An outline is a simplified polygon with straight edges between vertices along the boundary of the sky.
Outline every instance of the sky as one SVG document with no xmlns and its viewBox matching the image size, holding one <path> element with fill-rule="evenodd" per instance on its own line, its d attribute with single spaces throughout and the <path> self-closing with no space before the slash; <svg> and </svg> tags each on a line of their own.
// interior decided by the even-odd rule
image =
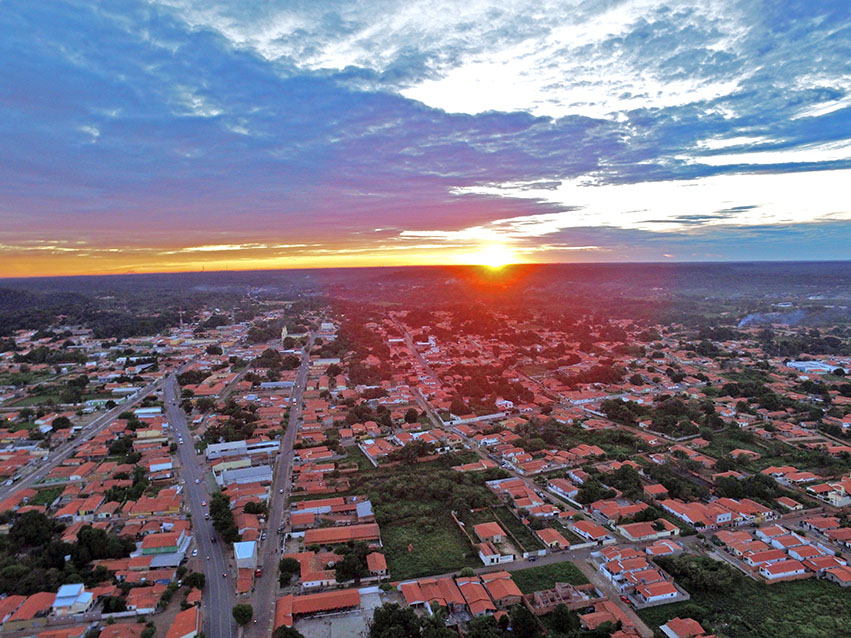
<svg viewBox="0 0 851 638">
<path fill-rule="evenodd" d="M 851 255 L 851 4 L 848 0 L 494 1 L 331 0 L 276 1 L 167 0 L 90 2 L 0 0 L 0 277 L 164 271 L 472 263 L 850 259 Z"/>
</svg>

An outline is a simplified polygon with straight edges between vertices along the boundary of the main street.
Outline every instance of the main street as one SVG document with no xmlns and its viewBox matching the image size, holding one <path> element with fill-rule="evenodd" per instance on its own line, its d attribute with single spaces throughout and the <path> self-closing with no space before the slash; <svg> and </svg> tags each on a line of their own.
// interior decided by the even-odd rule
<svg viewBox="0 0 851 638">
<path fill-rule="evenodd" d="M 227 568 L 231 545 L 223 542 L 213 542 L 216 533 L 211 522 L 205 521 L 204 514 L 209 508 L 202 505 L 203 500 L 209 502 L 210 496 L 204 470 L 196 453 L 193 436 L 187 425 L 185 415 L 180 406 L 179 387 L 174 376 L 169 375 L 165 381 L 164 398 L 169 426 L 177 440 L 183 438 L 183 443 L 178 445 L 177 455 L 181 466 L 181 476 L 184 480 L 184 502 L 189 508 L 192 518 L 192 534 L 199 553 L 198 560 L 206 577 L 206 582 L 203 594 L 203 606 L 205 634 L 208 638 L 231 638 L 236 635 L 236 627 L 231 611 L 235 601 L 234 595 L 236 576 L 233 569 Z M 224 573 L 228 574 L 227 578 L 222 577 Z"/>
<path fill-rule="evenodd" d="M 289 406 L 290 410 L 286 431 L 282 438 L 272 486 L 268 502 L 267 539 L 262 545 L 258 553 L 258 565 L 262 566 L 264 571 L 263 580 L 256 582 L 252 601 L 256 622 L 248 626 L 245 636 L 253 638 L 270 635 L 273 629 L 275 595 L 277 591 L 278 563 L 280 556 L 281 538 L 277 531 L 284 523 L 285 509 L 287 505 L 291 486 L 291 470 L 294 444 L 302 412 L 303 396 L 307 383 L 310 366 L 310 352 L 314 342 L 314 336 L 310 334 L 302 358 L 290 397 Z"/>
</svg>

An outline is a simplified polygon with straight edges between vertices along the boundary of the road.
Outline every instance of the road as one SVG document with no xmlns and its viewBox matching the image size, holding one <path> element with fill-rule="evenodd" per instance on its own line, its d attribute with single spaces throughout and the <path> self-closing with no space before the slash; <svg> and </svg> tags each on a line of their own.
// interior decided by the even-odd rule
<svg viewBox="0 0 851 638">
<path fill-rule="evenodd" d="M 26 470 L 11 486 L 4 486 L 0 491 L 0 502 L 18 490 L 31 487 L 66 459 L 79 447 L 81 443 L 95 436 L 99 433 L 122 413 L 137 405 L 147 396 L 163 385 L 164 381 L 161 379 L 140 389 L 131 400 L 121 404 L 99 416 L 80 430 L 74 439 L 62 443 L 49 453 L 46 461 Z M 183 370 L 189 363 L 182 366 L 178 372 Z"/>
<path fill-rule="evenodd" d="M 310 358 L 309 354 L 314 342 L 314 336 L 310 334 L 290 397 L 289 405 L 290 409 L 287 429 L 283 436 L 268 503 L 269 513 L 267 524 L 267 540 L 262 544 L 258 554 L 258 565 L 262 565 L 265 574 L 256 582 L 252 602 L 256 622 L 248 626 L 245 633 L 247 638 L 257 638 L 270 635 L 273 629 L 275 595 L 277 591 L 278 565 L 280 557 L 281 538 L 277 530 L 283 525 L 291 487 L 291 470 L 294 444 L 302 412 L 303 396 L 307 384 L 310 365 Z"/>
<path fill-rule="evenodd" d="M 417 349 L 414 343 L 412 336 L 405 326 L 399 322 L 396 318 L 391 316 L 391 319 L 396 326 L 402 333 L 408 348 L 419 363 L 430 377 L 439 383 L 440 379 L 425 359 Z"/>
<path fill-rule="evenodd" d="M 183 443 L 178 445 L 177 455 L 181 466 L 181 476 L 184 480 L 184 501 L 192 515 L 192 531 L 202 570 L 206 577 L 206 583 L 203 594 L 204 632 L 208 638 L 233 638 L 236 634 L 236 625 L 231 612 L 236 599 L 234 595 L 236 575 L 235 568 L 229 568 L 230 545 L 223 542 L 212 542 L 215 535 L 211 522 L 205 521 L 204 514 L 209 508 L 202 505 L 202 501 L 209 501 L 210 497 L 203 467 L 195 450 L 194 439 L 187 425 L 185 415 L 180 406 L 179 387 L 174 376 L 169 374 L 165 382 L 164 397 L 169 425 L 177 440 L 182 437 Z M 222 577 L 224 573 L 228 574 L 227 578 Z"/>
</svg>

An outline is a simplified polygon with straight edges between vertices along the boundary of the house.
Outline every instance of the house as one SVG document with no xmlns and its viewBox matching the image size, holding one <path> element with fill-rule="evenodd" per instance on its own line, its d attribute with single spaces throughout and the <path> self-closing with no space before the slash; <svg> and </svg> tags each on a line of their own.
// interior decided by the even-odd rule
<svg viewBox="0 0 851 638">
<path fill-rule="evenodd" d="M 550 479 L 547 484 L 547 489 L 558 496 L 572 501 L 578 494 L 579 488 L 569 481 L 565 479 Z"/>
<path fill-rule="evenodd" d="M 647 604 L 660 602 L 676 598 L 679 592 L 670 581 L 662 581 L 640 585 L 635 588 L 635 593 L 638 598 Z"/>
<path fill-rule="evenodd" d="M 459 589 L 465 601 L 467 607 L 471 615 L 475 616 L 479 616 L 492 613 L 496 611 L 495 607 L 481 580 L 477 577 L 457 578 L 456 580 Z"/>
<path fill-rule="evenodd" d="M 544 528 L 534 532 L 547 548 L 551 548 L 564 549 L 569 548 L 570 544 L 568 540 L 564 538 L 562 534 L 556 530 L 551 528 Z"/>
<path fill-rule="evenodd" d="M 668 638 L 699 638 L 705 635 L 704 629 L 696 620 L 689 618 L 683 618 L 675 617 L 659 628 Z"/>
<path fill-rule="evenodd" d="M 847 566 L 838 566 L 825 570 L 824 574 L 825 578 L 843 587 L 847 587 L 851 586 L 851 569 Z"/>
<path fill-rule="evenodd" d="M 806 573 L 806 569 L 800 561 L 792 559 L 768 563 L 763 565 L 759 569 L 759 573 L 769 581 L 773 581 L 802 575 Z"/>
<path fill-rule="evenodd" d="M 488 593 L 498 609 L 506 609 L 514 605 L 522 602 L 522 593 L 508 572 L 500 571 L 481 575 L 481 578 Z"/>
<path fill-rule="evenodd" d="M 168 586 L 156 583 L 152 586 L 140 587 L 133 587 L 128 593 L 126 599 L 126 605 L 128 610 L 135 611 L 139 614 L 147 614 L 154 613 L 161 598 Z"/>
<path fill-rule="evenodd" d="M 63 616 L 83 613 L 89 610 L 94 602 L 94 597 L 92 593 L 85 591 L 83 584 L 67 584 L 60 587 L 56 594 L 52 607 L 52 614 L 55 616 Z"/>
<path fill-rule="evenodd" d="M 570 524 L 570 529 L 579 536 L 587 541 L 602 544 L 608 541 L 614 541 L 606 529 L 599 525 L 590 521 L 584 520 L 579 520 Z"/>
<path fill-rule="evenodd" d="M 430 608 L 431 604 L 439 605 L 446 608 L 451 612 L 456 612 L 464 607 L 465 601 L 456 583 L 453 579 L 445 577 L 443 578 L 427 578 L 417 581 L 401 583 L 398 587 L 405 601 L 409 606 Z"/>
<path fill-rule="evenodd" d="M 615 529 L 628 540 L 635 542 L 647 540 L 652 540 L 675 535 L 679 535 L 680 531 L 677 526 L 662 518 L 652 522 L 642 522 L 620 525 Z"/>
<path fill-rule="evenodd" d="M 483 542 L 488 542 L 499 543 L 503 541 L 505 537 L 505 533 L 497 522 L 493 521 L 474 525 L 473 529 L 477 537 Z"/>
<path fill-rule="evenodd" d="M 335 545 L 345 543 L 352 541 L 374 542 L 380 544 L 380 533 L 379 526 L 373 522 L 368 524 L 352 525 L 335 527 L 312 529 L 306 531 L 304 537 L 304 542 L 306 546 L 314 544 L 323 545 Z"/>
<path fill-rule="evenodd" d="M 166 635 L 166 638 L 193 638 L 199 634 L 201 629 L 201 606 L 192 606 L 187 609 L 178 613 L 172 622 Z"/>
<path fill-rule="evenodd" d="M 371 576 L 382 577 L 387 576 L 388 573 L 386 561 L 384 555 L 378 552 L 372 552 L 366 556 L 367 563 L 367 567 Z"/>
</svg>

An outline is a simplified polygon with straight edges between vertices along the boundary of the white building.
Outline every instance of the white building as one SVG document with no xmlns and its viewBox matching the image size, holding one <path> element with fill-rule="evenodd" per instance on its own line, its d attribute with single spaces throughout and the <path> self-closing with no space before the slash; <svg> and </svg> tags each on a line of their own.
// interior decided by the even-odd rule
<svg viewBox="0 0 851 638">
<path fill-rule="evenodd" d="M 238 568 L 242 568 L 255 569 L 257 565 L 257 543 L 254 541 L 234 542 L 234 551 L 236 563 Z"/>
<path fill-rule="evenodd" d="M 94 602 L 93 593 L 85 591 L 83 584 L 68 584 L 60 587 L 56 595 L 52 608 L 52 614 L 55 616 L 65 616 L 83 613 L 89 610 Z"/>
</svg>

